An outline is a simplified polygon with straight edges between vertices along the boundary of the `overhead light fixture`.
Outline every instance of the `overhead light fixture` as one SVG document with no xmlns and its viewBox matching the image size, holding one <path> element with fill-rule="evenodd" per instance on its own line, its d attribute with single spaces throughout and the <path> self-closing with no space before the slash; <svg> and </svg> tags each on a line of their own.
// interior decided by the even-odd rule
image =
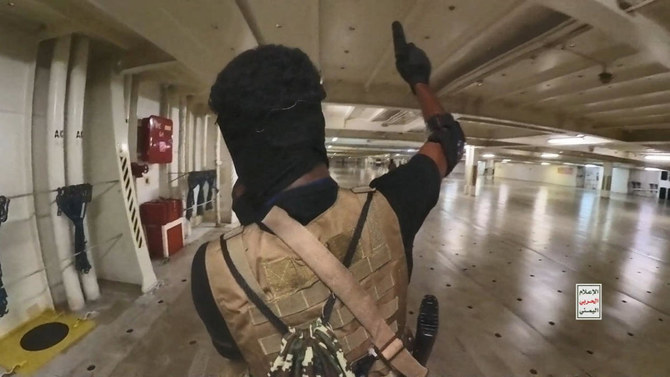
<svg viewBox="0 0 670 377">
<path fill-rule="evenodd" d="M 591 164 L 586 164 L 583 166 L 588 167 L 597 167 L 597 165 Z"/>
<path fill-rule="evenodd" d="M 559 154 L 553 153 L 542 153 L 541 156 L 543 158 L 555 158 L 559 157 Z"/>
<path fill-rule="evenodd" d="M 645 156 L 646 161 L 647 160 L 654 161 L 670 161 L 670 154 L 657 154 L 653 155 L 649 155 Z"/>
<path fill-rule="evenodd" d="M 504 159 L 500 162 L 505 163 L 507 163 L 511 161 L 510 159 Z"/>
<path fill-rule="evenodd" d="M 567 146 L 576 145 L 586 145 L 603 144 L 608 142 L 608 140 L 602 138 L 591 136 L 587 136 L 583 134 L 579 134 L 573 137 L 559 137 L 549 138 L 547 141 L 548 144 L 555 145 L 569 145 Z"/>
<path fill-rule="evenodd" d="M 644 170 L 647 171 L 661 171 L 661 169 L 648 167 L 645 167 Z"/>
<path fill-rule="evenodd" d="M 584 137 L 566 137 L 564 138 L 556 138 L 548 139 L 547 143 L 551 144 L 556 145 L 575 145 L 586 144 L 589 142 L 585 141 Z"/>
<path fill-rule="evenodd" d="M 485 158 L 494 158 L 495 156 L 494 154 L 488 153 L 487 154 L 483 154 L 482 157 Z"/>
<path fill-rule="evenodd" d="M 333 146 L 329 145 L 328 144 L 327 149 L 329 149 Z"/>
<path fill-rule="evenodd" d="M 336 142 L 338 139 L 338 137 L 333 137 L 332 140 L 332 142 Z"/>
<path fill-rule="evenodd" d="M 546 165 L 544 166 L 549 165 L 551 164 L 548 162 L 542 162 L 541 165 Z"/>
</svg>

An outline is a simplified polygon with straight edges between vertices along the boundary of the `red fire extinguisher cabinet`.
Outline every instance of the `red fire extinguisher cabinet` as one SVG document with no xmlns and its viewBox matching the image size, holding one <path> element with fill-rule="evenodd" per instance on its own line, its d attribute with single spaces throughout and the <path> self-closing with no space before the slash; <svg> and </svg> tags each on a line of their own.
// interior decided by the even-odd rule
<svg viewBox="0 0 670 377">
<path fill-rule="evenodd" d="M 157 116 L 149 116 L 151 117 L 141 119 L 138 130 L 138 138 L 137 145 L 138 157 L 143 161 L 151 163 L 172 163 L 173 145 L 172 135 L 173 133 L 173 123 L 170 119 Z"/>
</svg>

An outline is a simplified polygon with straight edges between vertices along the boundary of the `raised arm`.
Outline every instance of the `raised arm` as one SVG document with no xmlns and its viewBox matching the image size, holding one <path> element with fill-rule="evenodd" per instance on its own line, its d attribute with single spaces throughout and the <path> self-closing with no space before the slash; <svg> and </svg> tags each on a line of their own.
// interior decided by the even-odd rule
<svg viewBox="0 0 670 377">
<path fill-rule="evenodd" d="M 449 174 L 460 160 L 464 151 L 465 141 L 465 136 L 458 122 L 454 120 L 452 116 L 443 109 L 434 93 L 429 86 L 431 67 L 430 61 L 423 50 L 417 47 L 412 43 L 407 43 L 402 25 L 397 21 L 392 24 L 392 29 L 396 60 L 396 67 L 401 76 L 409 85 L 412 91 L 417 97 L 429 134 L 428 140 L 420 149 L 418 153 L 425 155 L 435 162 L 441 175 L 445 176 Z"/>
</svg>

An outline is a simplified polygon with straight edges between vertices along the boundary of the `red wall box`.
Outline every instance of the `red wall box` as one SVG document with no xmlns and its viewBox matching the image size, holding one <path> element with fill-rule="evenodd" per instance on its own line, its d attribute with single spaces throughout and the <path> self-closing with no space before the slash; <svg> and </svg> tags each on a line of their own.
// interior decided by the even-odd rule
<svg viewBox="0 0 670 377">
<path fill-rule="evenodd" d="M 140 204 L 140 215 L 145 231 L 147 241 L 147 245 L 151 256 L 155 258 L 164 258 L 163 249 L 162 226 L 178 219 L 182 217 L 182 201 L 179 199 L 159 199 Z M 180 224 L 167 230 L 167 243 L 168 255 L 172 255 L 178 251 L 183 247 L 182 225 Z"/>
<path fill-rule="evenodd" d="M 181 199 L 160 199 L 142 203 L 140 206 L 140 217 L 143 224 L 162 225 L 175 220 L 183 216 L 182 202 Z"/>
<path fill-rule="evenodd" d="M 143 224 L 148 225 L 163 225 L 175 219 L 171 219 L 169 207 L 166 202 L 159 200 L 155 200 L 140 204 L 140 217 Z"/>
<path fill-rule="evenodd" d="M 137 151 L 139 159 L 151 163 L 172 163 L 172 154 L 173 142 L 172 140 L 173 126 L 172 120 L 157 116 L 149 116 L 151 117 L 141 119 L 138 129 Z"/>
<path fill-rule="evenodd" d="M 181 199 L 160 199 L 166 203 L 168 218 L 168 222 L 173 221 L 183 216 L 183 208 Z"/>
<path fill-rule="evenodd" d="M 146 231 L 146 239 L 149 252 L 152 258 L 163 258 L 163 248 L 162 233 L 161 229 L 162 225 L 157 225 L 145 224 L 144 227 Z M 184 247 L 183 246 L 182 225 L 180 224 L 167 230 L 168 255 L 173 255 Z"/>
</svg>

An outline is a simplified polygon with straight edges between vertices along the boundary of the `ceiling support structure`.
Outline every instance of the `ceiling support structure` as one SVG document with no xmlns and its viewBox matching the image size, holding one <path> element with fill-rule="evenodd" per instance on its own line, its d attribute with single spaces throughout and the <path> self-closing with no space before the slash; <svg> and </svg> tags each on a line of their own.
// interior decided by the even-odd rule
<svg viewBox="0 0 670 377">
<path fill-rule="evenodd" d="M 246 0 L 236 0 L 235 2 L 238 8 L 248 27 L 255 39 L 258 45 L 265 45 L 266 42 L 261 32 L 252 10 Z"/>
<path fill-rule="evenodd" d="M 639 89 L 635 94 L 644 94 L 667 89 L 667 84 L 663 80 L 670 80 L 670 74 L 664 68 L 656 64 L 654 65 L 638 67 L 625 71 L 616 73 L 615 81 L 606 86 L 596 80 L 580 82 L 570 86 L 563 86 L 547 90 L 542 93 L 537 94 L 532 101 L 518 105 L 523 108 L 545 103 L 549 101 L 558 100 L 570 96 L 573 103 L 577 104 L 590 103 L 589 95 L 603 88 L 611 89 L 611 87 L 641 83 L 645 83 L 644 87 Z M 613 99 L 622 98 L 613 90 L 611 94 L 597 93 L 595 101 L 602 101 L 605 99 Z M 581 96 L 576 98 L 575 94 Z"/>
<path fill-rule="evenodd" d="M 523 80 L 517 82 L 508 90 L 495 96 L 487 98 L 487 101 L 496 101 L 525 90 L 529 90 L 543 83 L 557 79 L 562 77 L 575 75 L 579 72 L 590 68 L 596 65 L 604 65 L 604 63 L 596 62 L 592 59 L 582 58 L 570 63 L 562 64 L 529 77 Z M 605 49 L 593 52 L 592 54 L 598 56 L 602 56 L 603 61 L 610 62 L 625 56 L 629 56 L 634 55 L 635 50 L 631 48 L 627 52 L 622 54 L 622 48 L 627 46 L 616 45 Z M 560 49 L 568 53 L 573 51 L 561 47 Z M 555 48 L 559 48 L 557 45 Z"/>
<path fill-rule="evenodd" d="M 670 68 L 670 32 L 638 12 L 630 14 L 620 9 L 615 1 L 607 0 L 532 0 L 537 3 L 560 12 L 603 31 L 613 39 L 644 51 L 665 67 Z"/>
<path fill-rule="evenodd" d="M 438 90 L 438 96 L 456 93 L 470 85 L 495 72 L 517 63 L 521 59 L 528 58 L 537 53 L 558 44 L 575 37 L 589 30 L 589 27 L 574 21 L 566 21 L 558 26 L 492 59 L 450 82 Z"/>
</svg>

